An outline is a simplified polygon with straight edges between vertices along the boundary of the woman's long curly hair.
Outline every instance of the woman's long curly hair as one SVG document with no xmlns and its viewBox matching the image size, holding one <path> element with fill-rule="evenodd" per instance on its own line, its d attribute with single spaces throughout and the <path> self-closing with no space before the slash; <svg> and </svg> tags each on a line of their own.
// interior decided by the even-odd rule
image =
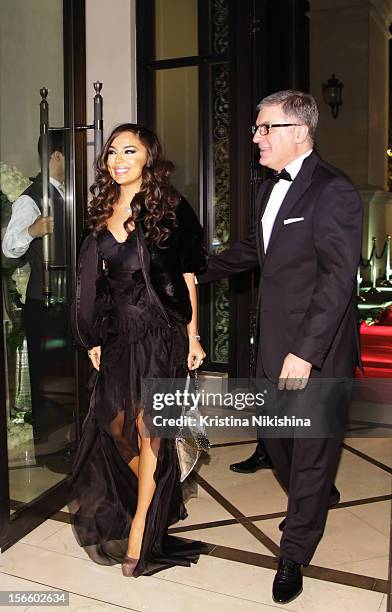
<svg viewBox="0 0 392 612">
<path fill-rule="evenodd" d="M 148 129 L 140 125 L 129 123 L 124 123 L 115 128 L 106 142 L 96 163 L 96 179 L 90 190 L 93 196 L 89 213 L 89 226 L 95 236 L 100 232 L 107 228 L 107 220 L 113 215 L 113 206 L 118 200 L 120 196 L 120 186 L 112 179 L 107 166 L 108 152 L 115 138 L 125 132 L 131 132 L 138 137 L 147 150 L 147 161 L 142 171 L 142 179 L 141 188 L 132 201 L 132 213 L 124 223 L 124 227 L 129 234 L 130 230 L 129 224 L 141 218 L 143 212 L 143 221 L 146 231 L 145 236 L 148 241 L 160 247 L 170 234 L 170 226 L 176 226 L 175 209 L 180 201 L 181 197 L 179 193 L 170 183 L 170 176 L 175 166 L 163 157 L 161 145 L 156 135 Z"/>
</svg>

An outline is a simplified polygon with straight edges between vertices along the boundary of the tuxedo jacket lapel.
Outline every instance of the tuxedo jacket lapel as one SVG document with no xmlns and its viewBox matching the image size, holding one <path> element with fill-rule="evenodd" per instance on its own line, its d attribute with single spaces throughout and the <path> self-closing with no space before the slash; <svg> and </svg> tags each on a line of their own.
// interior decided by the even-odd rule
<svg viewBox="0 0 392 612">
<path fill-rule="evenodd" d="M 264 183 L 259 192 L 259 200 L 257 208 L 256 225 L 256 229 L 257 245 L 259 252 L 259 259 L 261 263 L 265 256 L 264 242 L 263 237 L 263 231 L 261 221 L 267 204 L 273 188 L 274 184 L 273 180 L 271 178 Z"/>
<path fill-rule="evenodd" d="M 267 256 L 283 225 L 283 220 L 288 217 L 290 211 L 293 207 L 312 184 L 312 178 L 314 171 L 320 157 L 314 151 L 304 161 L 300 171 L 293 182 L 284 199 L 275 220 L 268 245 Z"/>
</svg>

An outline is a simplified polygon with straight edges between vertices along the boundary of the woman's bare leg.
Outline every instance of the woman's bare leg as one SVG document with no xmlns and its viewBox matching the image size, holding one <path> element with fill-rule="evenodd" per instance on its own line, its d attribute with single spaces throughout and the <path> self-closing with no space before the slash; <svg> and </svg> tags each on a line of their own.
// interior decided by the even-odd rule
<svg viewBox="0 0 392 612">
<path fill-rule="evenodd" d="M 137 477 L 138 477 L 139 467 L 139 455 L 135 455 L 128 464 L 128 466 L 132 471 L 135 475 Z"/>
<path fill-rule="evenodd" d="M 139 559 L 147 513 L 153 497 L 156 487 L 154 478 L 157 462 L 157 456 L 160 442 L 159 438 L 151 438 L 140 436 L 140 454 L 138 458 L 138 462 L 135 461 L 136 457 L 132 459 L 129 465 L 134 472 L 137 468 L 138 484 L 138 499 L 136 512 L 132 522 L 128 543 L 127 555 L 130 557 Z"/>
<path fill-rule="evenodd" d="M 141 443 L 141 437 L 139 431 L 137 428 L 139 455 L 135 455 L 128 464 L 128 466 L 137 478 L 138 478 L 139 466 L 140 453 Z"/>
</svg>

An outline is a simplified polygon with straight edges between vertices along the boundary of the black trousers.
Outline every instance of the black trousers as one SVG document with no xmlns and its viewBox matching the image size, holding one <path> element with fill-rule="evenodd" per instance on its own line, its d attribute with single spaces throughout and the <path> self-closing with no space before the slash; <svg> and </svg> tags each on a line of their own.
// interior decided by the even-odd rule
<svg viewBox="0 0 392 612">
<path fill-rule="evenodd" d="M 271 458 L 279 479 L 288 492 L 288 501 L 286 525 L 281 538 L 280 547 L 280 555 L 291 559 L 306 566 L 310 563 L 317 546 L 323 534 L 327 516 L 331 487 L 334 481 L 341 453 L 341 441 L 334 439 L 276 439 L 268 438 L 263 439 Z"/>
<path fill-rule="evenodd" d="M 304 565 L 309 564 L 324 531 L 328 510 L 331 488 L 334 482 L 340 458 L 347 411 L 351 395 L 351 381 L 326 381 L 319 379 L 315 381 L 311 379 L 308 385 L 309 389 L 300 396 L 294 391 L 279 392 L 270 382 L 267 412 L 270 416 L 309 416 L 313 416 L 314 426 L 307 432 L 299 427 L 285 428 L 281 437 L 276 429 L 262 428 L 260 434 L 276 471 L 276 475 L 288 494 L 287 518 L 280 544 L 280 555 Z"/>
<path fill-rule="evenodd" d="M 64 416 L 62 411 L 45 388 L 45 378 L 49 375 L 55 375 L 58 381 L 65 375 L 70 362 L 69 353 L 71 346 L 68 328 L 66 308 L 61 306 L 50 310 L 45 309 L 42 301 L 30 298 L 26 298 L 23 315 L 28 348 L 32 409 L 32 422 L 34 438 L 37 442 L 41 439 L 47 437 L 48 432 L 64 424 Z M 60 339 L 65 345 L 56 351 L 48 351 L 45 344 L 48 339 Z"/>
</svg>

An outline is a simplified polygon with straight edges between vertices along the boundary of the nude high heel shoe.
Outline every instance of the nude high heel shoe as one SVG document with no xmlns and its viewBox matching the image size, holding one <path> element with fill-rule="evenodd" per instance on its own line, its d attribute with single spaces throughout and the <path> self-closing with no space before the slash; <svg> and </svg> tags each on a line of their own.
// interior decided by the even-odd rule
<svg viewBox="0 0 392 612">
<path fill-rule="evenodd" d="M 140 560 L 130 557 L 126 554 L 124 557 L 121 565 L 122 569 L 123 576 L 128 577 L 132 577 L 137 564 Z"/>
</svg>

